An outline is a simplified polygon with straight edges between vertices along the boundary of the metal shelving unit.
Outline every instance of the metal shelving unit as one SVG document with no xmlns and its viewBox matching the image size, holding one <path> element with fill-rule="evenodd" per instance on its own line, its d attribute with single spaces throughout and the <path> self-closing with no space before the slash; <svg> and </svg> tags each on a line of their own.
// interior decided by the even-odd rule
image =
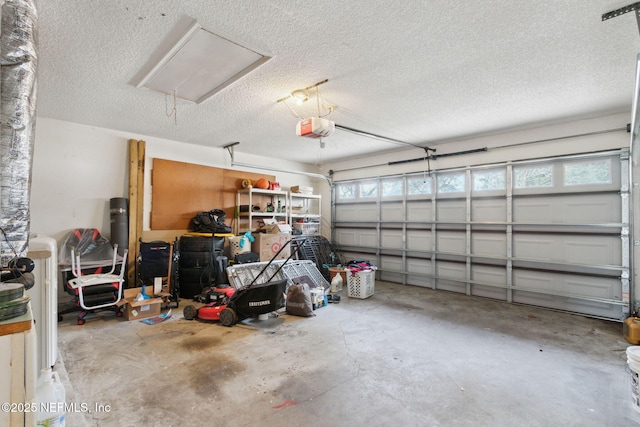
<svg viewBox="0 0 640 427">
<path fill-rule="evenodd" d="M 289 192 L 289 222 L 294 229 L 298 223 L 302 221 L 303 224 L 308 224 L 302 226 L 303 234 L 320 234 L 320 230 L 322 214 L 321 209 L 321 195 L 297 193 Z"/>
<path fill-rule="evenodd" d="M 288 192 L 284 191 L 257 189 L 259 188 L 250 188 L 237 191 L 236 209 L 237 213 L 235 230 L 236 234 L 241 234 L 247 231 L 255 231 L 258 227 L 258 221 L 267 218 L 275 218 L 276 220 L 288 222 L 290 221 L 288 209 Z M 266 212 L 267 203 L 271 203 L 273 207 L 273 212 Z M 278 213 L 278 203 L 280 201 L 281 211 Z"/>
</svg>

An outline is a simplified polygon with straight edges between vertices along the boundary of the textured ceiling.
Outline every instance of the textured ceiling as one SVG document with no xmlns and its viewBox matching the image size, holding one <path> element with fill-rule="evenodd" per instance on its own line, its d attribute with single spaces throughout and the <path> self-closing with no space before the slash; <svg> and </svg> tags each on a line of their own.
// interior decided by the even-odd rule
<svg viewBox="0 0 640 427">
<path fill-rule="evenodd" d="M 434 0 L 362 1 L 226 0 L 39 0 L 39 74 L 37 104 L 37 116 L 46 117 L 189 143 L 219 147 L 238 140 L 236 151 L 317 164 L 407 147 L 339 130 L 325 140 L 326 147 L 321 150 L 319 141 L 295 136 L 296 116 L 279 99 L 296 90 L 328 78 L 319 88 L 322 102 L 336 106 L 328 118 L 340 125 L 420 145 L 434 145 L 457 139 L 630 110 L 640 38 L 634 12 L 603 22 L 602 14 L 626 5 L 631 1 L 565 0 Z M 176 122 L 166 115 L 172 101 L 160 93 L 136 88 L 132 82 L 170 39 L 193 19 L 206 29 L 272 55 L 272 59 L 200 105 L 178 100 Z M 318 116 L 318 103 L 314 97 L 301 107 L 288 103 L 299 117 Z"/>
</svg>

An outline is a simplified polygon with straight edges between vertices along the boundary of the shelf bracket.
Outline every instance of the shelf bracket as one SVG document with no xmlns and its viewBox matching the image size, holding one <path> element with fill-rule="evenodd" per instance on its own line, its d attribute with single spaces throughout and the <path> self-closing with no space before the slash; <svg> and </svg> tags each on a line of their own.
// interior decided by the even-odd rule
<svg viewBox="0 0 640 427">
<path fill-rule="evenodd" d="M 222 148 L 227 149 L 231 159 L 231 162 L 233 165 L 234 161 L 234 152 L 233 148 L 236 144 L 237 145 L 241 143 L 237 141 L 222 146 Z"/>
</svg>

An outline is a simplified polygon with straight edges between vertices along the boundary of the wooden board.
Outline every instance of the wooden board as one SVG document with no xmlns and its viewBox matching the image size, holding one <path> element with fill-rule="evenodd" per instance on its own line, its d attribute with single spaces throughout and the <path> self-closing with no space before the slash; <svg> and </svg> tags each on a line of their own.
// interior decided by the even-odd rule
<svg viewBox="0 0 640 427">
<path fill-rule="evenodd" d="M 242 179 L 256 180 L 260 178 L 264 178 L 270 181 L 275 181 L 275 176 L 245 172 L 155 158 L 153 162 L 152 179 L 152 202 L 150 226 L 151 230 L 187 230 L 191 219 L 200 211 L 208 211 L 212 209 L 223 209 L 226 213 L 227 217 L 226 223 L 231 226 L 234 215 L 236 200 L 236 193 L 241 187 Z"/>
<path fill-rule="evenodd" d="M 0 336 L 8 335 L 12 334 L 26 331 L 31 329 L 31 325 L 33 324 L 33 320 L 31 316 L 31 311 L 15 318 L 6 320 L 4 321 L 0 321 Z"/>
<path fill-rule="evenodd" d="M 144 171 L 145 165 L 145 160 L 146 142 L 142 140 L 129 139 L 129 225 L 127 271 L 127 282 L 128 286 L 132 287 L 136 285 L 137 263 L 137 259 L 139 251 L 138 240 L 142 234 L 143 222 Z"/>
</svg>

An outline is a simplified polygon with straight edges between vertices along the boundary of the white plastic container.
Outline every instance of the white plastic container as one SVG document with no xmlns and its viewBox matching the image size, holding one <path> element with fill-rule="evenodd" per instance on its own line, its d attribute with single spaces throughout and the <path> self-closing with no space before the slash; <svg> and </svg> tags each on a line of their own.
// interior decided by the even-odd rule
<svg viewBox="0 0 640 427">
<path fill-rule="evenodd" d="M 65 391 L 64 386 L 60 380 L 57 372 L 53 372 L 50 368 L 46 369 L 42 369 L 37 385 L 36 394 L 37 409 L 36 422 L 36 426 L 59 427 L 64 427 L 66 415 L 65 410 Z"/>
<path fill-rule="evenodd" d="M 331 280 L 330 291 L 331 294 L 336 294 L 341 292 L 343 288 L 343 280 L 341 275 L 340 274 L 336 274 Z"/>
</svg>

